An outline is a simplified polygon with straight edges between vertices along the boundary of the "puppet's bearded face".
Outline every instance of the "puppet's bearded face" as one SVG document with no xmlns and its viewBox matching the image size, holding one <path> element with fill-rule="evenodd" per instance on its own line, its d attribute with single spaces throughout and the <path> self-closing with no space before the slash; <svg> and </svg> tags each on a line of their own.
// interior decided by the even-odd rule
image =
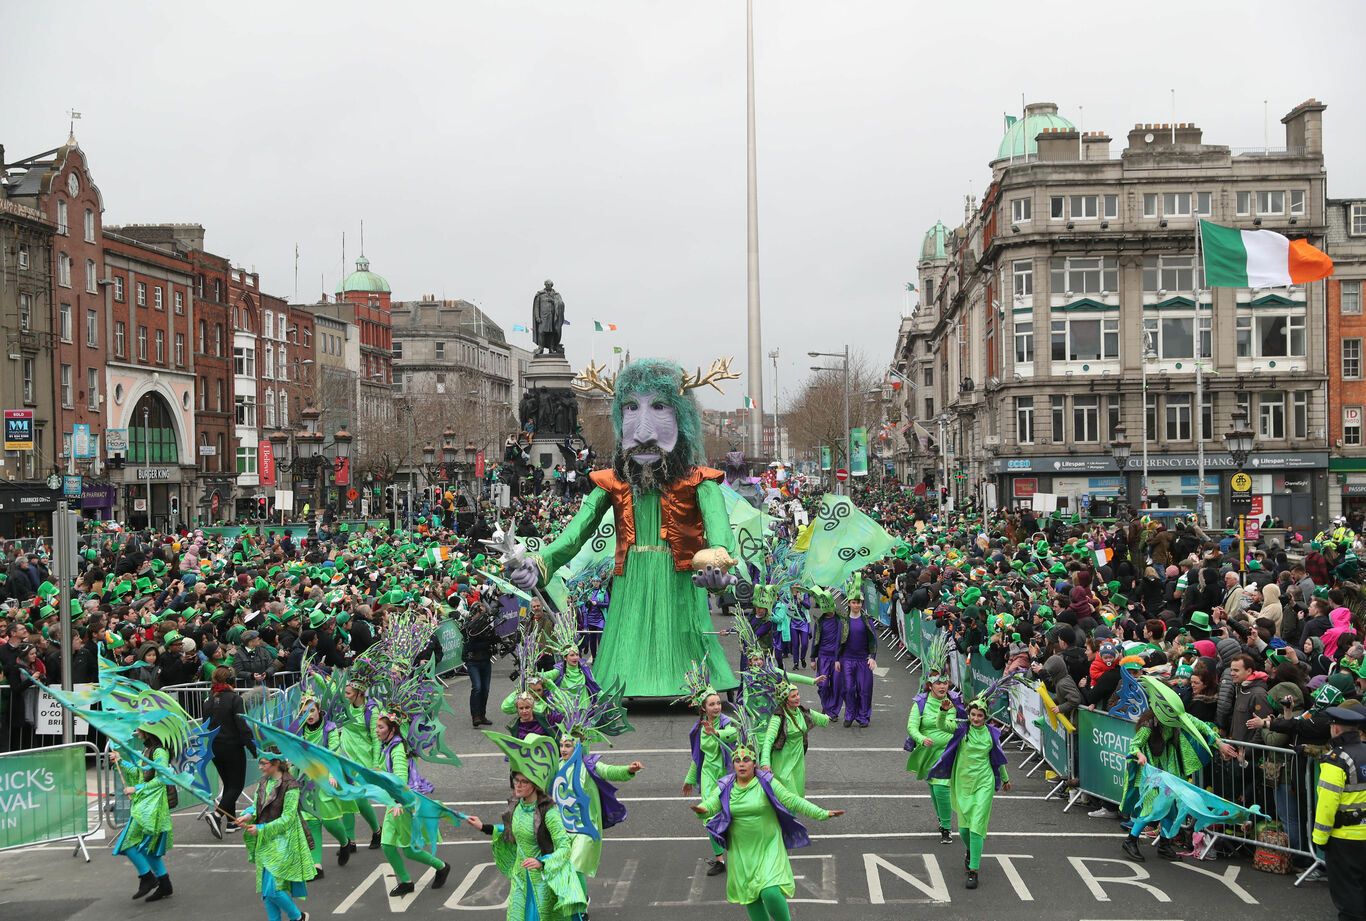
<svg viewBox="0 0 1366 921">
<path fill-rule="evenodd" d="M 646 393 L 633 392 L 622 402 L 621 439 L 614 463 L 618 476 L 640 489 L 661 489 L 686 472 L 687 462 L 674 451 L 679 445 L 679 424 L 676 409 L 664 400 Z"/>
</svg>

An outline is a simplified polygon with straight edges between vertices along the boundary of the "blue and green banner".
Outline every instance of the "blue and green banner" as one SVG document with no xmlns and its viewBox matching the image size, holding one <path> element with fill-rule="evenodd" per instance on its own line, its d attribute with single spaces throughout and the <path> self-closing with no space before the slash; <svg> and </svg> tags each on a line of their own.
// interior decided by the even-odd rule
<svg viewBox="0 0 1366 921">
<path fill-rule="evenodd" d="M 850 462 L 849 471 L 851 476 L 858 477 L 867 476 L 868 470 L 867 432 L 864 427 L 850 429 Z"/>
<path fill-rule="evenodd" d="M 88 830 L 85 759 L 86 745 L 74 745 L 8 754 L 0 758 L 0 850 L 85 835 Z"/>
</svg>

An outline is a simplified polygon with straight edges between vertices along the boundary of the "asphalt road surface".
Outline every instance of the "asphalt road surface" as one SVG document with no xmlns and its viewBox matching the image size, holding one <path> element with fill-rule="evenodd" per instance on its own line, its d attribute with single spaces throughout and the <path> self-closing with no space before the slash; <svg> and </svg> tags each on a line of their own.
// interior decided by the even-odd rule
<svg viewBox="0 0 1366 921">
<path fill-rule="evenodd" d="M 1018 919 L 1225 921 L 1230 918 L 1319 919 L 1333 915 L 1326 885 L 1257 872 L 1249 860 L 1130 863 L 1120 851 L 1121 832 L 1115 820 L 1090 819 L 1079 806 L 1064 814 L 1061 802 L 1042 800 L 1049 787 L 1041 769 L 1031 778 L 1015 768 L 1024 756 L 1010 746 L 1013 792 L 998 794 L 977 891 L 965 890 L 962 843 L 941 844 L 926 787 L 904 771 L 905 720 L 916 678 L 885 653 L 874 686 L 873 720 L 868 729 L 838 725 L 813 732 L 808 759 L 808 799 L 848 814 L 827 822 L 809 822 L 812 844 L 791 854 L 797 889 L 791 911 L 795 919 L 896 919 L 931 913 L 939 921 L 1006 916 Z M 630 711 L 635 730 L 603 754 L 608 763 L 644 762 L 645 770 L 620 791 L 630 816 L 606 834 L 601 870 L 589 886 L 592 920 L 744 918 L 743 909 L 725 902 L 725 878 L 704 876 L 711 851 L 680 787 L 688 766 L 687 735 L 694 719 L 683 708 L 643 702 Z M 217 842 L 189 805 L 175 819 L 175 845 L 166 862 L 176 890 L 171 899 L 147 906 L 130 900 L 137 879 L 129 861 L 108 853 L 113 834 L 90 844 L 91 862 L 85 863 L 64 843 L 0 853 L 0 918 L 28 921 L 117 921 L 134 918 L 261 917 L 264 913 L 239 835 Z M 455 866 L 444 890 L 430 890 L 432 870 L 414 865 L 417 892 L 398 900 L 387 896 L 395 881 L 380 852 L 363 849 L 342 869 L 330 837 L 324 847 L 325 878 L 311 883 L 304 907 L 313 918 L 340 916 L 370 919 L 401 912 L 416 918 L 454 917 L 503 918 L 508 885 L 495 869 L 487 837 L 444 825 L 440 856 Z M 505 762 L 467 720 L 468 681 L 457 679 L 449 689 L 448 741 L 464 762 L 462 767 L 423 765 L 442 799 L 465 812 L 496 820 L 509 794 Z M 495 665 L 494 702 L 511 690 L 507 664 Z M 807 688 L 807 703 L 815 705 L 815 690 Z"/>
</svg>

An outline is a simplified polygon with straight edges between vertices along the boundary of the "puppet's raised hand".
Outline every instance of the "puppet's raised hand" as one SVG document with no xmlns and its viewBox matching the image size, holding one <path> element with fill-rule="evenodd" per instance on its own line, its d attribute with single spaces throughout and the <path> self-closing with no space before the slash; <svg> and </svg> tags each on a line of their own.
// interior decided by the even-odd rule
<svg viewBox="0 0 1366 921">
<path fill-rule="evenodd" d="M 539 568 L 534 559 L 529 557 L 516 567 L 508 571 L 507 578 L 515 586 L 525 592 L 530 592 L 537 588 L 540 576 Z"/>
</svg>

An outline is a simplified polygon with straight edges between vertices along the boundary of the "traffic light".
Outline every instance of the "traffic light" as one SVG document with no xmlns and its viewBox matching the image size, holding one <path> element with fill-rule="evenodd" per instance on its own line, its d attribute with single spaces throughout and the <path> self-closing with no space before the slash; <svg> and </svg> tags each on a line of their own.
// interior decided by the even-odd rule
<svg viewBox="0 0 1366 921">
<path fill-rule="evenodd" d="M 391 510 L 397 507 L 396 487 L 392 486 L 385 487 L 385 497 L 386 507 Z"/>
<path fill-rule="evenodd" d="M 178 495 L 172 494 L 169 498 L 169 513 L 172 519 L 177 519 L 178 521 L 180 510 L 180 503 Z"/>
<path fill-rule="evenodd" d="M 263 521 L 269 519 L 269 509 L 267 496 L 258 496 L 256 499 L 256 518 Z"/>
</svg>

